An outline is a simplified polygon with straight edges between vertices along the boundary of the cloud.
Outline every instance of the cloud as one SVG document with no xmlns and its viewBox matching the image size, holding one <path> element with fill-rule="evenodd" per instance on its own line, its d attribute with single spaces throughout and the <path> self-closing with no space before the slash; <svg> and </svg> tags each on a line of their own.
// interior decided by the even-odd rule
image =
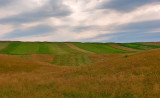
<svg viewBox="0 0 160 98">
<path fill-rule="evenodd" d="M 3 7 L 11 3 L 17 1 L 15 0 L 0 0 L 0 7 Z"/>
<path fill-rule="evenodd" d="M 160 28 L 156 28 L 158 29 L 153 29 L 147 32 L 148 33 L 160 33 Z"/>
<path fill-rule="evenodd" d="M 46 25 L 39 25 L 34 27 L 33 27 L 26 30 L 27 29 L 20 29 L 10 32 L 12 33 L 6 34 L 5 33 L 4 39 L 5 37 L 11 39 L 12 38 L 25 37 L 39 35 L 37 36 L 41 35 L 42 36 L 48 34 L 50 32 L 52 32 L 57 29 Z"/>
<path fill-rule="evenodd" d="M 11 25 L 1 25 L 0 23 L 0 29 L 1 27 L 0 32 L 0 37 L 1 37 L 9 33 L 10 31 L 11 33 L 14 29 L 15 28 Z"/>
<path fill-rule="evenodd" d="M 41 7 L 47 3 L 49 1 L 47 0 L 26 0 L 28 1 L 24 0 L 0 0 L 0 12 L 2 12 L 4 13 L 0 15 L 0 19 L 5 18 L 10 18 L 8 17 L 12 18 L 19 15 L 20 14 L 32 11 L 33 10 L 35 10 Z"/>
<path fill-rule="evenodd" d="M 5 26 L 7 30 L 1 30 L 0 38 L 2 39 L 30 41 L 62 41 L 108 41 L 118 41 L 119 39 L 124 40 L 125 35 L 130 36 L 134 35 L 139 38 L 136 34 L 140 32 L 141 36 L 145 36 L 145 33 L 149 32 L 153 32 L 157 31 L 158 27 L 160 24 L 155 21 L 160 21 L 160 4 L 158 0 L 140 0 L 142 1 L 134 0 L 133 1 L 127 0 L 26 0 L 8 0 L 4 1 L 0 0 L 0 12 L 4 14 L 0 14 L 0 25 Z M 157 32 L 153 34 L 158 34 Z"/>
<path fill-rule="evenodd" d="M 6 16 L 8 13 L 7 14 L 3 16 L 2 16 L 1 15 L 2 19 L 0 19 L 0 23 L 21 23 L 28 22 L 39 21 L 47 18 L 54 17 L 60 17 L 69 16 L 67 15 L 71 14 L 71 10 L 60 1 L 62 0 L 49 0 L 51 1 L 45 0 L 29 0 L 25 2 L 25 0 L 21 0 L 21 1 L 16 3 L 11 6 L 13 7 L 7 6 L 5 10 L 7 13 L 7 9 L 11 10 L 9 11 L 15 10 L 12 12 L 18 13 L 16 14 L 11 15 L 13 16 L 7 17 L 5 18 L 4 16 Z M 17 5 L 21 5 L 19 6 L 17 8 Z M 44 3 L 41 2 L 44 1 Z"/>
<path fill-rule="evenodd" d="M 131 0 L 133 1 L 129 0 L 110 0 L 110 2 L 105 2 L 98 7 L 98 8 L 105 9 L 111 9 L 123 12 L 126 12 L 134 10 L 137 8 L 146 4 L 155 3 L 159 2 L 159 0 Z"/>
</svg>

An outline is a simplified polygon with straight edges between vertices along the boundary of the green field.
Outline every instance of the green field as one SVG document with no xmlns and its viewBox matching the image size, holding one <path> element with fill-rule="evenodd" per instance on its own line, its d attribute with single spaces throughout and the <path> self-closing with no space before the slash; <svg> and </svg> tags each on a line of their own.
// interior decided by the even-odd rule
<svg viewBox="0 0 160 98">
<path fill-rule="evenodd" d="M 87 64 L 91 64 L 91 62 L 88 55 L 82 54 L 75 54 L 71 55 L 56 55 L 56 57 L 54 59 L 53 64 L 67 66 L 78 66 Z"/>
<path fill-rule="evenodd" d="M 1 41 L 0 46 L 0 50 L 4 49 L 5 48 L 9 45 L 9 42 L 4 42 L 2 43 Z"/>
<path fill-rule="evenodd" d="M 19 45 L 15 48 L 13 48 L 15 49 L 10 52 L 12 54 L 36 54 L 38 50 L 38 44 L 36 43 L 19 43 Z"/>
<path fill-rule="evenodd" d="M 64 43 L 50 43 L 49 46 L 52 50 L 52 52 L 55 56 L 54 61 L 53 59 L 53 64 L 68 66 L 77 66 L 85 64 L 89 64 L 90 62 L 88 55 L 85 55 L 85 53 L 75 50 L 71 48 Z"/>
<path fill-rule="evenodd" d="M 49 46 L 52 51 L 52 53 L 56 55 L 60 55 L 73 54 L 81 54 L 82 52 L 75 50 L 71 48 L 64 43 L 49 43 Z"/>
<path fill-rule="evenodd" d="M 14 43 L 9 43 L 9 45 L 1 50 L 0 49 L 0 53 L 9 54 L 11 54 L 13 50 L 14 51 L 16 48 L 17 47 L 18 47 L 20 43 L 18 43 L 12 42 Z"/>
<path fill-rule="evenodd" d="M 131 53 L 131 51 L 127 51 L 114 48 L 105 43 L 73 43 L 74 45 L 82 49 L 93 52 L 99 54 L 106 54 L 104 53 L 108 54 L 123 53 Z"/>
<path fill-rule="evenodd" d="M 39 48 L 37 53 L 40 54 L 52 54 L 53 53 L 52 49 L 49 45 L 48 43 L 38 43 L 39 47 L 37 48 Z"/>
<path fill-rule="evenodd" d="M 151 49 L 160 48 L 160 46 L 149 45 L 145 45 L 140 43 L 118 43 L 118 45 L 123 46 L 129 48 L 140 50 L 147 50 Z"/>
<path fill-rule="evenodd" d="M 32 54 L 49 54 L 54 55 L 54 60 L 53 58 L 52 64 L 67 66 L 77 66 L 81 65 L 90 64 L 91 62 L 90 58 L 89 57 L 90 54 L 86 53 L 83 53 L 83 52 L 79 50 L 73 49 L 66 44 L 62 42 L 1 42 L 0 45 L 0 53 L 7 54 L 14 56 L 20 57 L 21 58 L 25 58 L 29 59 Z M 133 53 L 133 51 L 128 51 L 115 48 L 109 46 L 109 43 L 82 43 L 77 42 L 73 43 L 69 43 L 79 48 L 84 50 L 98 54 L 118 54 L 129 53 Z M 130 48 L 142 50 L 158 48 L 160 48 L 160 46 L 146 45 L 145 45 L 138 43 L 118 43 L 118 45 Z"/>
<path fill-rule="evenodd" d="M 71 48 L 64 43 L 49 43 L 27 42 L 23 43 L 17 42 L 13 42 L 8 44 L 8 43 L 3 45 L 0 49 L 1 49 L 0 51 L 1 53 L 12 54 L 19 54 L 17 55 L 23 54 L 21 55 L 26 54 L 24 55 L 29 54 L 53 54 L 58 55 L 75 54 L 86 54 L 82 52 Z M 112 53 L 110 54 L 115 53 L 130 53 L 130 51 L 127 51 L 114 48 L 105 43 L 71 43 L 78 47 L 85 50 L 93 52 L 99 54 Z"/>
<path fill-rule="evenodd" d="M 88 64 L 90 62 L 88 56 L 82 54 L 86 54 L 85 53 L 75 50 L 71 48 L 64 43 L 48 43 L 32 42 L 22 42 L 24 43 L 17 42 L 13 42 L 8 44 L 6 43 L 2 43 L 3 47 L 1 47 L 0 53 L 7 54 L 14 56 L 15 56 L 23 58 L 28 58 L 26 59 L 30 58 L 30 55 L 35 54 L 53 54 L 55 55 L 55 59 L 53 60 L 53 64 L 62 65 L 73 66 L 71 65 L 79 66 L 77 65 Z M 68 62 L 63 62 L 66 61 Z M 59 62 L 61 63 L 56 63 Z M 72 59 L 69 59 L 70 58 Z M 83 60 L 84 59 L 86 60 Z M 67 64 L 64 64 L 65 63 Z"/>
</svg>

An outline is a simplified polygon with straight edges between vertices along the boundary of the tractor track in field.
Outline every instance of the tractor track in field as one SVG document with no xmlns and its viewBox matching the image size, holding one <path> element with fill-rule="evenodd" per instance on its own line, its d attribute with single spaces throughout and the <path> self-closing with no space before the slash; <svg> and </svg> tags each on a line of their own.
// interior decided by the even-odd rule
<svg viewBox="0 0 160 98">
<path fill-rule="evenodd" d="M 129 51 L 138 51 L 136 52 L 140 51 L 144 51 L 143 50 L 139 50 L 130 48 L 125 47 L 115 44 L 110 44 L 110 46 L 118 49 Z"/>
<path fill-rule="evenodd" d="M 147 45 L 151 45 L 160 46 L 160 42 L 142 42 L 141 44 Z"/>
<path fill-rule="evenodd" d="M 86 53 L 91 54 L 95 54 L 95 53 L 88 51 L 85 50 L 77 47 L 74 45 L 70 43 L 65 43 L 66 45 L 73 49 Z"/>
</svg>

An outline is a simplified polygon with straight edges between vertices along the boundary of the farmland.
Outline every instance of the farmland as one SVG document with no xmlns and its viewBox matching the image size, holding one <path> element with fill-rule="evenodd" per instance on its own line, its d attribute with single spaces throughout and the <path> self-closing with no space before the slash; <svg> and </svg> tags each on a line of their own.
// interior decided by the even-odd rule
<svg viewBox="0 0 160 98">
<path fill-rule="evenodd" d="M 160 95 L 160 45 L 153 42 L 145 43 L 91 43 L 69 42 L 0 42 L 0 98 L 48 98 L 52 97 L 57 98 L 118 98 L 158 98 Z"/>
</svg>

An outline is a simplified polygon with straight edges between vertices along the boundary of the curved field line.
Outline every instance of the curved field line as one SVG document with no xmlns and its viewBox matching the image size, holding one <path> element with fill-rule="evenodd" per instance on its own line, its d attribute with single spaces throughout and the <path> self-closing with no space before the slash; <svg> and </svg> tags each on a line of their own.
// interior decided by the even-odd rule
<svg viewBox="0 0 160 98">
<path fill-rule="evenodd" d="M 76 46 L 70 43 L 64 43 L 67 45 L 71 48 L 85 53 L 90 54 L 96 54 L 94 53 L 89 51 L 79 48 Z"/>
<path fill-rule="evenodd" d="M 147 45 L 151 45 L 160 46 L 160 42 L 142 42 L 141 44 Z"/>
<path fill-rule="evenodd" d="M 143 50 L 138 50 L 134 49 L 121 46 L 117 44 L 110 44 L 110 46 L 118 49 L 129 51 L 141 51 Z"/>
<path fill-rule="evenodd" d="M 5 48 L 9 45 L 9 42 L 1 42 L 0 45 L 0 50 L 4 49 Z"/>
</svg>

